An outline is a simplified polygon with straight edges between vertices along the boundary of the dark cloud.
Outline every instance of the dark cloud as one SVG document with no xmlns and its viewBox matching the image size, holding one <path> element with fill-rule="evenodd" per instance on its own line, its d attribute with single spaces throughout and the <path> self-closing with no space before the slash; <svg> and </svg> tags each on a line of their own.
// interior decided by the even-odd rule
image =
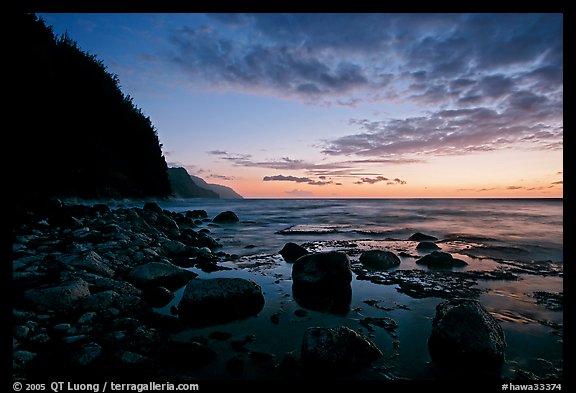
<svg viewBox="0 0 576 393">
<path fill-rule="evenodd" d="M 386 185 L 394 185 L 398 184 L 402 185 L 407 183 L 407 182 L 398 178 L 390 179 L 387 178 L 383 176 L 378 176 L 374 178 L 369 178 L 365 177 L 353 183 L 356 184 L 373 184 L 381 182 L 386 182 Z"/>
<path fill-rule="evenodd" d="M 273 176 L 265 176 L 262 181 L 287 181 L 299 183 L 305 183 L 311 185 L 321 186 L 330 184 L 334 184 L 332 180 L 326 180 L 326 176 L 321 176 L 320 180 L 316 180 L 306 177 L 285 176 L 283 175 L 277 175 Z"/>
<path fill-rule="evenodd" d="M 282 175 L 278 175 L 274 176 L 265 176 L 262 181 L 288 181 L 300 183 L 308 183 L 312 181 L 312 179 L 305 177 L 286 176 Z"/>
<path fill-rule="evenodd" d="M 513 84 L 514 79 L 524 75 L 523 81 L 542 88 L 562 83 L 563 56 L 563 14 L 380 14 L 376 13 L 264 14 L 209 14 L 209 25 L 200 27 L 185 26 L 171 33 L 172 51 L 169 60 L 179 65 L 196 81 L 226 88 L 239 89 L 283 96 L 297 96 L 309 101 L 329 101 L 335 103 L 357 103 L 359 98 L 395 96 L 452 102 L 456 97 L 465 102 L 476 95 L 464 91 L 475 85 L 475 91 L 487 98 L 502 96 Z"/>
</svg>

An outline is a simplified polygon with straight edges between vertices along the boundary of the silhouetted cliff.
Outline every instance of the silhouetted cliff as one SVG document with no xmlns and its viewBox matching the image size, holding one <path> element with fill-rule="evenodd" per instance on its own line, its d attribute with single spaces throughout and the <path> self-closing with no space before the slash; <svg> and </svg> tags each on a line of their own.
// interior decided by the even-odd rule
<svg viewBox="0 0 576 393">
<path fill-rule="evenodd" d="M 165 159 L 162 153 L 156 130 L 147 116 L 132 103 L 132 98 L 122 93 L 118 77 L 108 72 L 105 65 L 94 55 L 84 52 L 67 36 L 56 37 L 51 28 L 33 14 L 20 14 L 18 22 L 17 41 L 21 51 L 16 57 L 16 82 L 21 93 L 17 106 L 19 114 L 10 131 L 14 161 L 12 167 L 13 184 L 12 189 L 17 199 L 57 196 L 71 196 L 87 198 L 120 197 L 162 197 L 171 194 Z"/>
<path fill-rule="evenodd" d="M 211 198 L 218 199 L 219 195 L 215 192 L 198 186 L 192 179 L 185 168 L 169 168 L 168 173 L 172 189 L 173 195 L 180 198 Z"/>
<path fill-rule="evenodd" d="M 243 199 L 243 197 L 231 188 L 223 185 L 218 184 L 208 183 L 203 179 L 197 176 L 189 175 L 196 185 L 205 189 L 213 191 L 217 193 L 221 199 Z"/>
</svg>

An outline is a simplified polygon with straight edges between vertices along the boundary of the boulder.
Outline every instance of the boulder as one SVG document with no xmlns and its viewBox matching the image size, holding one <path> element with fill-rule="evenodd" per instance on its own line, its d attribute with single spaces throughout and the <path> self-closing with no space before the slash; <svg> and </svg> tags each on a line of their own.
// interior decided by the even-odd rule
<svg viewBox="0 0 576 393">
<path fill-rule="evenodd" d="M 348 372 L 353 372 L 367 365 L 382 356 L 382 352 L 367 338 L 351 329 L 343 326 L 333 328 L 319 327 L 311 327 L 306 330 L 303 338 L 301 350 L 301 363 L 307 372 L 329 371 Z"/>
<path fill-rule="evenodd" d="M 278 253 L 283 257 L 285 261 L 290 263 L 295 261 L 299 258 L 309 253 L 305 248 L 295 243 L 290 242 L 285 244 L 283 248 Z"/>
<path fill-rule="evenodd" d="M 416 246 L 416 250 L 423 251 L 431 251 L 438 250 L 442 249 L 435 243 L 430 241 L 422 241 Z"/>
<path fill-rule="evenodd" d="M 80 300 L 90 295 L 89 286 L 87 282 L 81 279 L 75 279 L 63 282 L 57 285 L 45 286 L 27 290 L 24 294 L 24 298 L 39 310 L 50 310 L 67 312 L 78 307 Z"/>
<path fill-rule="evenodd" d="M 138 287 L 144 288 L 147 287 L 163 286 L 172 289 L 176 289 L 184 285 L 189 281 L 197 276 L 197 274 L 168 263 L 150 262 L 136 267 L 131 270 L 126 279 Z"/>
<path fill-rule="evenodd" d="M 103 258 L 97 253 L 90 250 L 82 253 L 62 256 L 58 258 L 59 261 L 69 266 L 73 266 L 104 277 L 111 277 L 115 274 L 111 268 L 107 266 Z"/>
<path fill-rule="evenodd" d="M 485 368 L 492 366 L 497 367 L 503 363 L 506 344 L 503 330 L 496 319 L 475 299 L 459 298 L 454 298 L 437 305 L 435 316 L 432 323 L 432 331 L 428 341 L 430 353 L 433 360 L 459 366 L 464 368 L 480 364 Z"/>
<path fill-rule="evenodd" d="M 415 233 L 408 238 L 408 240 L 415 241 L 420 241 L 418 242 L 425 241 L 434 241 L 439 240 L 435 237 L 430 235 L 423 234 L 419 232 Z"/>
<path fill-rule="evenodd" d="M 468 265 L 466 262 L 459 259 L 453 258 L 451 254 L 443 252 L 437 251 L 433 251 L 433 252 L 417 260 L 416 264 L 426 265 L 426 266 L 434 268 L 445 268 L 460 267 Z"/>
<path fill-rule="evenodd" d="M 162 307 L 168 304 L 175 296 L 175 294 L 167 288 L 163 287 L 155 286 L 157 287 L 151 287 L 145 288 L 142 292 L 142 299 L 153 307 Z"/>
<path fill-rule="evenodd" d="M 308 254 L 301 257 L 294 262 L 292 269 L 292 279 L 294 283 L 307 284 L 320 284 L 333 285 L 350 284 L 352 277 L 350 262 L 348 257 L 345 253 L 336 251 L 324 252 Z"/>
<path fill-rule="evenodd" d="M 264 305 L 264 297 L 260 286 L 253 281 L 240 278 L 217 278 L 213 279 L 193 280 L 187 284 L 179 304 L 179 316 L 185 323 L 195 326 L 204 326 L 222 323 L 255 315 L 261 311 Z"/>
<path fill-rule="evenodd" d="M 392 252 L 387 251 L 375 250 L 370 250 L 362 253 L 359 259 L 362 264 L 366 267 L 370 269 L 377 270 L 386 270 L 400 265 L 401 262 L 398 256 Z"/>
<path fill-rule="evenodd" d="M 213 222 L 218 223 L 233 223 L 238 222 L 240 221 L 238 217 L 234 212 L 230 211 L 226 211 L 219 213 L 213 220 Z"/>
<path fill-rule="evenodd" d="M 292 278 L 293 282 L 292 289 L 294 298 L 301 307 L 338 314 L 346 314 L 349 310 L 352 295 L 350 262 L 346 254 L 336 251 L 310 254 L 305 255 L 295 261 L 292 270 Z"/>
</svg>

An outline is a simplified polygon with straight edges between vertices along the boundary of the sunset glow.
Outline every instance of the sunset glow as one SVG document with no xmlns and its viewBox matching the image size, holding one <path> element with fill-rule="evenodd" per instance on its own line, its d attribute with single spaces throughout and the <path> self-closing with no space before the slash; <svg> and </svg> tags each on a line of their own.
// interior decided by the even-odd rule
<svg viewBox="0 0 576 393">
<path fill-rule="evenodd" d="M 525 198 L 563 198 L 563 14 L 153 14 L 38 14 L 59 34 L 67 33 L 84 50 L 97 56 L 119 78 L 123 91 L 130 95 L 155 126 L 169 166 L 185 167 L 189 173 L 231 187 L 246 198 Z"/>
</svg>

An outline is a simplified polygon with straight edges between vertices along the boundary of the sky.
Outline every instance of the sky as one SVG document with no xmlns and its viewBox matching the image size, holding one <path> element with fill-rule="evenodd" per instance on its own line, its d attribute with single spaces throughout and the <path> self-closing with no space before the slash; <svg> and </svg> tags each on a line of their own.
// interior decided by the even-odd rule
<svg viewBox="0 0 576 393">
<path fill-rule="evenodd" d="M 120 81 L 121 88 L 155 125 L 169 167 L 183 167 L 210 182 L 230 186 L 246 198 L 428 198 L 563 197 L 563 14 L 546 13 L 455 14 L 451 13 L 398 14 L 374 13 L 261 14 L 137 13 L 130 14 L 38 13 L 57 34 L 68 34 L 84 51 L 96 55 Z"/>
</svg>

